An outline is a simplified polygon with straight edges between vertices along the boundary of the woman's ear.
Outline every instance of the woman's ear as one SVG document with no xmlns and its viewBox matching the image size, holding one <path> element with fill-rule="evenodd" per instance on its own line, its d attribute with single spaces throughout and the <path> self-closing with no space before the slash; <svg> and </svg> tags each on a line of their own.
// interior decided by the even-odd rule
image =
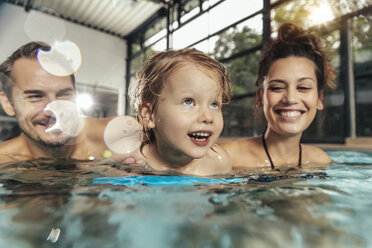
<svg viewBox="0 0 372 248">
<path fill-rule="evenodd" d="M 14 116 L 15 114 L 15 112 L 13 106 L 4 92 L 0 92 L 0 101 L 3 109 L 6 114 L 10 116 Z"/>
<path fill-rule="evenodd" d="M 262 96 L 263 94 L 262 89 L 258 89 L 256 92 L 256 107 L 261 108 L 263 107 L 263 101 L 262 103 L 263 96 Z"/>
<path fill-rule="evenodd" d="M 150 104 L 148 103 L 144 103 L 139 109 L 139 113 L 141 121 L 144 127 L 148 128 L 150 129 L 155 128 L 154 114 Z"/>
<path fill-rule="evenodd" d="M 320 90 L 318 98 L 317 106 L 317 110 L 323 110 L 324 108 L 324 95 L 323 90 Z"/>
</svg>

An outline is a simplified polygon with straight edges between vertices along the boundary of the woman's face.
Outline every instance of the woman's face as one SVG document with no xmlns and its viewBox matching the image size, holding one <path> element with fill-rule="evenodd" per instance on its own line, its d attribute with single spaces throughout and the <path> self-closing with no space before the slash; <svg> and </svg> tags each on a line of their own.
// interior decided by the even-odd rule
<svg viewBox="0 0 372 248">
<path fill-rule="evenodd" d="M 318 84 L 315 71 L 316 67 L 312 61 L 303 57 L 296 57 L 292 56 L 285 58 L 276 60 L 271 66 L 265 79 L 263 84 L 263 88 L 259 93 L 259 103 L 262 105 L 265 117 L 268 123 L 268 129 L 284 136 L 291 136 L 300 134 L 307 129 L 315 117 L 317 110 L 323 109 L 322 94 L 318 94 Z"/>
</svg>

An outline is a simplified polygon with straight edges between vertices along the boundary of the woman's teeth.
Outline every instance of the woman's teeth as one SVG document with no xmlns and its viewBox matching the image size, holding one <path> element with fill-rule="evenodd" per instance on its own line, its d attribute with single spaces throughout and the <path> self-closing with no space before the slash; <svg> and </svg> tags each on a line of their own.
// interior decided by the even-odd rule
<svg viewBox="0 0 372 248">
<path fill-rule="evenodd" d="M 296 117 L 301 115 L 301 111 L 278 111 L 279 114 L 283 116 L 290 117 Z"/>
</svg>

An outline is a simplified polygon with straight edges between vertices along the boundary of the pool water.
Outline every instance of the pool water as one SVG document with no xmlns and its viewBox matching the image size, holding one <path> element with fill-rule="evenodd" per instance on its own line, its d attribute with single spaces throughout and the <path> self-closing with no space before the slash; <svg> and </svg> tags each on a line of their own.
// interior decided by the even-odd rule
<svg viewBox="0 0 372 248">
<path fill-rule="evenodd" d="M 279 247 L 372 247 L 372 217 L 370 213 L 372 208 L 372 152 L 344 151 L 326 151 L 335 162 L 326 168 L 296 171 L 285 173 L 248 174 L 244 176 L 224 178 L 210 178 L 180 177 L 176 175 L 165 176 L 112 162 L 106 164 L 82 163 L 77 165 L 75 161 L 68 160 L 56 161 L 40 160 L 2 166 L 0 177 L 0 247 L 147 247 Z"/>
</svg>

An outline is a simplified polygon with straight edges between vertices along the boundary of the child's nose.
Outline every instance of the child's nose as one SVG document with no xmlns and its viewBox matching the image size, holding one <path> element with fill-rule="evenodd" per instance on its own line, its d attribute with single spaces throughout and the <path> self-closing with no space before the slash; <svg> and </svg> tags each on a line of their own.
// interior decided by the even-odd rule
<svg viewBox="0 0 372 248">
<path fill-rule="evenodd" d="M 204 107 L 200 109 L 200 111 L 198 119 L 199 122 L 210 123 L 214 122 L 213 121 L 213 116 L 210 109 L 208 107 Z"/>
</svg>

